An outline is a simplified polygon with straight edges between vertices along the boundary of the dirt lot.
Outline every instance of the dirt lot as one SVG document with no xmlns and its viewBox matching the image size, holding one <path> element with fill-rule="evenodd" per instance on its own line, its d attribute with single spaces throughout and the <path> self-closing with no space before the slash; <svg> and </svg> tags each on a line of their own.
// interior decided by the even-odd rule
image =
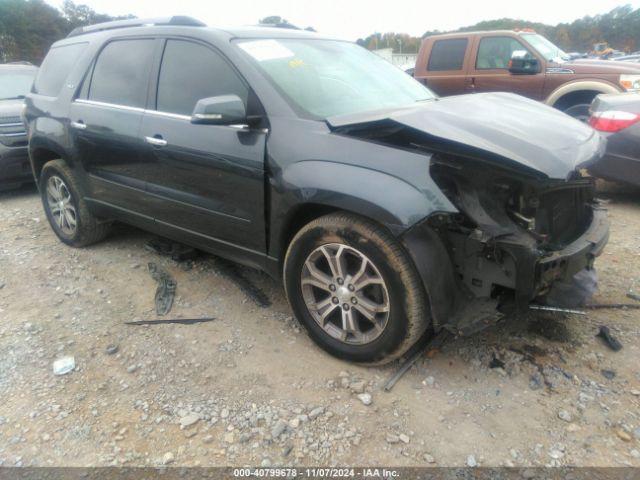
<svg viewBox="0 0 640 480">
<path fill-rule="evenodd" d="M 234 276 L 215 258 L 205 257 L 182 265 L 144 249 L 149 234 L 121 226 L 104 243 L 80 251 L 61 245 L 47 225 L 35 189 L 27 188 L 0 196 L 0 465 L 76 466 L 111 465 L 353 465 L 532 466 L 553 465 L 640 466 L 640 310 L 595 310 L 586 316 L 549 314 L 509 320 L 476 336 L 454 340 L 432 359 L 423 358 L 389 394 L 382 391 L 383 380 L 398 367 L 364 368 L 333 359 L 315 346 L 292 318 L 280 286 L 260 273 L 241 268 L 242 274 L 266 293 L 273 306 L 263 309 L 240 289 Z M 598 263 L 600 282 L 599 302 L 631 302 L 625 295 L 631 288 L 640 293 L 640 195 L 611 197 L 609 206 L 613 229 L 610 244 Z M 185 318 L 213 316 L 216 321 L 192 325 L 128 326 L 124 321 L 153 319 L 155 283 L 146 268 L 149 261 L 165 266 L 178 280 L 177 297 L 171 315 Z M 599 325 L 608 325 L 625 347 L 616 354 L 594 337 Z M 73 354 L 77 368 L 63 377 L 51 373 L 54 359 Z M 365 390 L 372 395 L 372 405 L 364 405 L 356 394 Z"/>
</svg>

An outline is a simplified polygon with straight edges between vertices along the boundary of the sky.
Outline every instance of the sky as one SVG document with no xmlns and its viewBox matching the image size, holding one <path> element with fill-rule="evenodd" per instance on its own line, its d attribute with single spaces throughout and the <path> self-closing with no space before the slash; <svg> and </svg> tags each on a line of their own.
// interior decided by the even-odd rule
<svg viewBox="0 0 640 480">
<path fill-rule="evenodd" d="M 480 21 L 507 17 L 540 22 L 554 25 L 561 22 L 570 22 L 580 17 L 605 13 L 619 5 L 630 4 L 635 8 L 640 8 L 640 0 L 621 1 L 617 0 L 477 0 L 473 1 L 465 0 L 447 1 L 409 0 L 377 2 L 373 0 L 185 0 L 178 1 L 149 0 L 74 0 L 78 4 L 86 4 L 98 12 L 113 15 L 132 14 L 140 18 L 179 15 L 193 16 L 212 26 L 228 26 L 253 25 L 266 16 L 277 15 L 300 27 L 313 26 L 316 30 L 325 34 L 352 41 L 375 32 L 396 32 L 419 36 L 430 29 L 450 30 L 476 23 Z M 61 7 L 62 0 L 48 0 L 54 7 Z"/>
</svg>

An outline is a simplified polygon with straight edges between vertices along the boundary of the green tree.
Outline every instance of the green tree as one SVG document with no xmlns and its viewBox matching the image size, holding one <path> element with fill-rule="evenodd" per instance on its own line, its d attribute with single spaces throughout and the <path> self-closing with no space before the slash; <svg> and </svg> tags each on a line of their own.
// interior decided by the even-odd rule
<svg viewBox="0 0 640 480">
<path fill-rule="evenodd" d="M 593 44 L 600 42 L 607 42 L 612 48 L 630 52 L 640 49 L 640 8 L 634 10 L 630 5 L 622 5 L 604 14 L 580 18 L 570 23 L 561 23 L 555 26 L 521 19 L 504 18 L 488 20 L 454 30 L 452 32 L 523 29 L 528 28 L 532 29 L 551 40 L 566 51 L 574 51 L 587 52 L 593 48 Z M 420 39 L 403 34 L 391 33 L 381 34 L 376 32 L 364 38 L 358 39 L 357 43 L 371 50 L 392 47 L 396 53 L 400 50 L 400 41 L 402 45 L 402 51 L 409 53 L 419 48 Z M 424 33 L 421 38 L 443 33 L 449 33 L 436 30 L 432 30 Z"/>
<path fill-rule="evenodd" d="M 285 19 L 279 16 L 269 16 L 259 20 L 259 24 L 269 25 L 288 24 L 289 22 Z"/>
<path fill-rule="evenodd" d="M 62 15 L 67 21 L 71 29 L 78 27 L 111 21 L 120 19 L 135 18 L 131 15 L 114 17 L 104 14 L 98 13 L 86 5 L 74 3 L 72 0 L 64 0 L 62 7 Z"/>
<path fill-rule="evenodd" d="M 0 5 L 0 55 L 3 61 L 13 61 L 24 60 L 36 63 L 40 63 L 51 43 L 65 36 L 69 29 L 67 23 L 57 10 L 41 0 L 1 0 Z"/>
<path fill-rule="evenodd" d="M 258 23 L 262 25 L 273 25 L 281 28 L 300 29 L 298 27 L 282 17 L 278 16 L 270 16 L 260 19 Z M 307 26 L 304 30 L 313 32 L 317 32 L 315 28 L 311 26 Z"/>
<path fill-rule="evenodd" d="M 78 5 L 69 0 L 65 1 L 61 12 L 41 0 L 0 0 L 0 61 L 4 62 L 15 61 L 29 61 L 36 64 L 40 63 L 46 54 L 51 44 L 64 37 L 73 29 L 80 26 L 123 18 L 132 18 L 131 16 L 123 17 L 115 17 L 97 13 L 85 5 Z"/>
</svg>

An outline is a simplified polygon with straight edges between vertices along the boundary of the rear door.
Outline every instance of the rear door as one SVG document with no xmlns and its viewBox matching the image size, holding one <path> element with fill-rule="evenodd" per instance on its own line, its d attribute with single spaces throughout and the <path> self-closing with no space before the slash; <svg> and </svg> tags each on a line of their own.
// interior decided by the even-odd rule
<svg viewBox="0 0 640 480">
<path fill-rule="evenodd" d="M 514 93 L 538 100 L 542 97 L 545 75 L 542 68 L 539 74 L 510 74 L 509 69 L 509 62 L 514 51 L 524 51 L 529 56 L 538 57 L 525 44 L 515 37 L 505 35 L 487 36 L 477 38 L 473 51 L 472 61 L 470 62 L 468 90 L 470 93 L 493 92 L 501 91 Z"/>
<path fill-rule="evenodd" d="M 230 62 L 211 46 L 193 40 L 168 38 L 164 47 L 157 77 L 157 91 L 154 104 L 144 116 L 139 136 L 145 144 L 145 164 L 154 166 L 146 170 L 147 189 L 151 196 L 156 222 L 190 237 L 190 241 L 230 254 L 240 249 L 262 253 L 266 252 L 264 208 L 265 149 L 266 131 L 262 129 L 237 128 L 232 126 L 200 125 L 190 123 L 191 114 L 198 100 L 221 95 L 236 94 L 247 104 L 251 95 L 250 89 Z"/>
<path fill-rule="evenodd" d="M 461 94 L 465 92 L 466 67 L 470 42 L 469 38 L 465 37 L 447 38 L 439 39 L 434 41 L 429 52 L 426 67 L 426 80 L 425 84 L 432 90 L 441 96 Z"/>
<path fill-rule="evenodd" d="M 86 76 L 79 96 L 70 107 L 70 131 L 74 138 L 78 158 L 89 176 L 91 187 L 90 201 L 96 204 L 114 208 L 126 216 L 150 218 L 148 206 L 145 200 L 145 159 L 143 152 L 145 145 L 139 134 L 143 113 L 146 106 L 152 64 L 158 41 L 152 38 L 114 39 L 101 49 Z"/>
</svg>

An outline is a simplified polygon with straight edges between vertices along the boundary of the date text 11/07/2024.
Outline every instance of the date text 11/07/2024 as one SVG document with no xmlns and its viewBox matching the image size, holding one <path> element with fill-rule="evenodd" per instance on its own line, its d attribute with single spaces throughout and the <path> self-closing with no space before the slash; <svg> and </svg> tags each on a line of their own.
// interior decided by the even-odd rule
<svg viewBox="0 0 640 480">
<path fill-rule="evenodd" d="M 401 478 L 401 472 L 395 469 L 381 468 L 336 468 L 338 467 L 324 468 L 321 467 L 317 468 L 239 468 L 233 469 L 233 476 L 237 478 L 272 478 L 276 477 L 285 478 L 366 478 L 387 479 L 397 478 Z"/>
</svg>

